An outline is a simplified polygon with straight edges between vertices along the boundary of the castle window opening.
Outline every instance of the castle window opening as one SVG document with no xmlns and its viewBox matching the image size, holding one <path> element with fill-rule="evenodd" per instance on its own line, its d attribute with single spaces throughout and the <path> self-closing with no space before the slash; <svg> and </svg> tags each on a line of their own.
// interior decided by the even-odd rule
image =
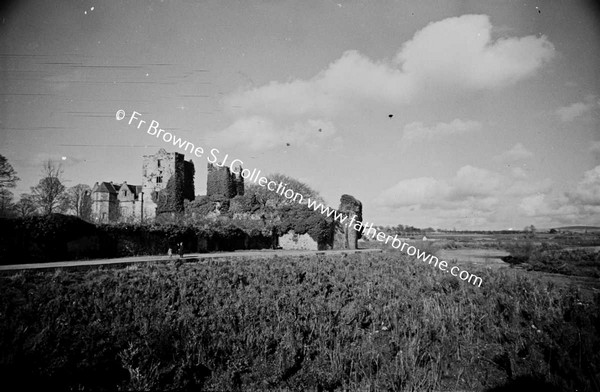
<svg viewBox="0 0 600 392">
<path fill-rule="evenodd" d="M 158 184 L 162 183 L 162 176 L 158 176 L 156 179 L 156 183 Z"/>
<path fill-rule="evenodd" d="M 160 168 L 161 166 L 161 160 L 159 159 L 157 159 L 157 167 Z"/>
</svg>

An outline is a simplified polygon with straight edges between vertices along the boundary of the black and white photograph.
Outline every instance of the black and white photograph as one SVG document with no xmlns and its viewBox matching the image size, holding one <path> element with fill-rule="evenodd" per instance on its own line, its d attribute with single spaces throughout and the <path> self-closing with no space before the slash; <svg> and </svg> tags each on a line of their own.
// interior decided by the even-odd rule
<svg viewBox="0 0 600 392">
<path fill-rule="evenodd" d="M 589 0 L 7 0 L 0 5 L 0 390 L 126 391 L 505 392 L 600 392 L 600 2 Z"/>
</svg>

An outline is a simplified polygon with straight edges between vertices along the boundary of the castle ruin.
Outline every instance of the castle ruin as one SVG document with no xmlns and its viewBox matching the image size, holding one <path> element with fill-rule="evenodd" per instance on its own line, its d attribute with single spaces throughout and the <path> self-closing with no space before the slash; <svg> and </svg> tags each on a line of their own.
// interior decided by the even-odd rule
<svg viewBox="0 0 600 392">
<path fill-rule="evenodd" d="M 142 170 L 142 185 L 130 185 L 125 182 L 121 184 L 110 182 L 95 183 L 92 192 L 92 221 L 97 223 L 120 222 L 141 222 L 154 219 L 157 214 L 168 212 L 179 212 L 183 210 L 184 200 L 194 200 L 194 165 L 192 161 L 185 161 L 184 155 L 176 152 L 170 153 L 161 148 L 156 154 L 144 156 Z"/>
<path fill-rule="evenodd" d="M 192 161 L 185 161 L 184 155 L 176 152 L 170 153 L 161 148 L 156 154 L 143 156 L 142 177 L 142 192 L 146 196 L 144 208 L 144 218 L 153 218 L 158 214 L 168 212 L 182 212 L 184 200 L 194 200 L 195 196 L 194 181 L 194 177 L 195 169 Z"/>
</svg>

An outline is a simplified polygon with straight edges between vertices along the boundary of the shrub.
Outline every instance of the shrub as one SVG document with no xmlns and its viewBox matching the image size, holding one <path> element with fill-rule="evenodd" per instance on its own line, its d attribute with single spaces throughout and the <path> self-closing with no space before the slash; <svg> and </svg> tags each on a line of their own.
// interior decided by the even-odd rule
<svg viewBox="0 0 600 392">
<path fill-rule="evenodd" d="M 306 205 L 294 204 L 284 205 L 280 207 L 281 221 L 275 224 L 279 235 L 284 234 L 291 230 L 298 234 L 303 234 L 308 233 L 312 239 L 319 243 L 327 243 L 331 241 L 333 233 L 332 228 L 333 222 L 327 219 L 321 214 L 308 208 Z"/>
<path fill-rule="evenodd" d="M 50 214 L 50 215 L 8 219 L 0 219 L 0 235 L 2 239 L 0 246 L 0 262 L 4 264 L 19 262 L 51 261 L 68 258 L 68 243 L 83 237 L 94 236 L 96 233 L 95 226 L 76 217 L 60 214 Z M 93 248 L 87 256 L 93 255 Z"/>
</svg>

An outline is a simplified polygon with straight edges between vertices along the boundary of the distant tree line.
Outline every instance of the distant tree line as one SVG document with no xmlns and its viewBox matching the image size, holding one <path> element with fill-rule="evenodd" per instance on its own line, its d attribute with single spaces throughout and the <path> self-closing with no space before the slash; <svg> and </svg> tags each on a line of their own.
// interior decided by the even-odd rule
<svg viewBox="0 0 600 392">
<path fill-rule="evenodd" d="M 516 230 L 474 230 L 440 229 L 435 229 L 430 227 L 424 228 L 418 228 L 413 226 L 399 224 L 395 226 L 374 226 L 375 228 L 388 234 L 395 234 L 404 236 L 417 235 L 424 235 L 435 232 L 440 233 L 472 234 L 523 234 L 530 237 L 534 237 L 538 231 L 534 225 L 526 226 L 522 231 Z M 551 228 L 550 233 L 556 233 L 556 230 L 552 229 Z"/>
<path fill-rule="evenodd" d="M 61 165 L 49 160 L 45 161 L 42 166 L 41 177 L 37 185 L 30 188 L 30 193 L 22 193 L 17 201 L 11 189 L 15 188 L 16 184 L 20 179 L 12 166 L 4 156 L 0 154 L 0 218 L 26 217 L 39 215 L 43 216 L 58 213 L 73 215 L 87 221 L 91 220 L 91 189 L 88 185 L 80 184 L 68 188 L 64 185 L 63 170 Z"/>
<path fill-rule="evenodd" d="M 405 235 L 418 235 L 430 233 L 439 231 L 431 227 L 425 228 L 418 228 L 413 226 L 407 225 L 398 224 L 397 226 L 373 226 L 380 231 L 390 234 L 395 234 L 404 236 Z"/>
</svg>

